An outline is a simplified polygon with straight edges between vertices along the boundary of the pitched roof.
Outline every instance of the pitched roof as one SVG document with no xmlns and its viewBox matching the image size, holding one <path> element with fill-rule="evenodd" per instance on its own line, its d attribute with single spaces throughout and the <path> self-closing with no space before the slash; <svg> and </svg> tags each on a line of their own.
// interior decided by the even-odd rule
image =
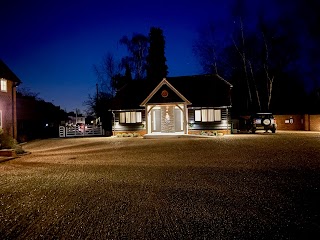
<svg viewBox="0 0 320 240">
<path fill-rule="evenodd" d="M 20 82 L 21 84 L 21 81 L 11 70 L 0 58 L 0 78 L 4 78 L 13 82 L 15 82 L 19 84 Z"/>
<path fill-rule="evenodd" d="M 188 104 L 188 105 L 192 104 L 176 89 L 164 78 L 157 86 L 149 95 L 149 96 L 139 105 L 144 106 L 149 102 L 157 103 L 176 102 L 183 102 Z M 157 94 L 159 91 L 166 91 L 166 95 L 165 97 L 161 96 L 162 94 L 163 93 Z M 168 91 L 172 93 L 173 94 L 169 94 L 168 95 Z M 168 97 L 170 95 L 169 99 Z M 157 95 L 155 96 L 156 93 Z"/>
<path fill-rule="evenodd" d="M 215 74 L 211 75 L 199 75 L 175 77 L 167 77 L 166 79 L 167 83 L 175 89 L 178 96 L 183 100 L 188 100 L 184 102 L 191 103 L 193 107 L 211 107 L 230 106 L 231 104 L 230 94 L 231 84 L 218 75 Z M 113 109 L 137 109 L 142 104 L 148 102 L 151 98 L 152 93 L 155 94 L 160 89 L 159 87 L 163 86 L 163 80 L 159 83 L 146 80 L 133 80 L 129 83 L 118 92 L 113 103 Z"/>
<path fill-rule="evenodd" d="M 177 77 L 168 77 L 167 80 L 184 96 L 191 102 L 193 107 L 212 107 L 229 106 L 231 105 L 230 92 L 232 85 L 217 74 L 210 74 L 206 75 L 200 75 Z"/>
</svg>

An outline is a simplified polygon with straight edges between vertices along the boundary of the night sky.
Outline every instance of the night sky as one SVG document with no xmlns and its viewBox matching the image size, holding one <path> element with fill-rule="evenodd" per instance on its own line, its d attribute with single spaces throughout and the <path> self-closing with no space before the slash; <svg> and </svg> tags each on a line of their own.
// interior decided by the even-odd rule
<svg viewBox="0 0 320 240">
<path fill-rule="evenodd" d="M 223 36 L 229 33 L 233 23 L 231 15 L 231 7 L 234 0 L 164 1 L 131 1 L 127 0 L 117 1 L 93 0 L 27 0 L 2 0 L 0 4 L 1 20 L 0 57 L 16 74 L 24 82 L 19 87 L 28 89 L 32 92 L 39 93 L 39 97 L 68 111 L 73 111 L 77 108 L 84 110 L 83 102 L 87 100 L 89 95 L 95 92 L 96 77 L 93 70 L 93 64 L 99 64 L 106 53 L 112 52 L 118 60 L 127 54 L 125 47 L 119 44 L 120 38 L 125 35 L 131 37 L 133 33 L 141 33 L 147 35 L 151 27 L 158 27 L 162 29 L 165 37 L 166 45 L 165 53 L 167 61 L 169 76 L 177 76 L 201 74 L 202 70 L 192 51 L 192 45 L 197 36 L 197 32 L 200 28 L 213 21 L 217 24 L 219 33 Z M 254 18 L 257 9 L 267 11 L 270 19 L 280 14 L 283 9 L 275 7 L 275 1 L 246 1 L 247 7 L 247 19 Z"/>
</svg>

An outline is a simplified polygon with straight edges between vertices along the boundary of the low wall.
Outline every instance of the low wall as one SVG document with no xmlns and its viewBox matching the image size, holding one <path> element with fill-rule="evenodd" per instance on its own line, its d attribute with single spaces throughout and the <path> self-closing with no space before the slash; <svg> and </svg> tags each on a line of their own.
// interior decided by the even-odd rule
<svg viewBox="0 0 320 240">
<path fill-rule="evenodd" d="M 231 134 L 231 129 L 229 130 L 188 130 L 189 135 L 190 134 L 197 135 L 201 135 L 203 134 L 208 135 L 216 133 L 219 134 L 219 133 L 224 135 L 229 134 Z"/>
<path fill-rule="evenodd" d="M 313 115 L 305 114 L 301 115 L 295 114 L 297 115 L 274 115 L 277 125 L 277 130 L 296 130 L 315 131 L 319 131 L 320 133 L 320 115 Z"/>
<path fill-rule="evenodd" d="M 137 134 L 138 136 L 142 136 L 146 134 L 146 130 L 144 128 L 143 130 L 135 131 L 117 131 L 117 130 L 113 132 L 113 136 L 118 136 L 122 134 L 123 135 L 124 133 L 124 135 L 128 134 L 132 134 L 136 135 Z"/>
<path fill-rule="evenodd" d="M 305 130 L 305 115 L 274 115 L 275 119 L 276 119 L 277 127 L 278 130 Z"/>
<path fill-rule="evenodd" d="M 290 130 L 294 131 L 298 130 L 311 131 L 319 131 L 320 133 L 320 114 L 316 115 L 302 114 L 301 115 L 297 114 L 289 115 L 274 115 L 275 119 L 276 119 L 277 127 L 278 130 Z M 239 119 L 232 119 L 233 125 L 233 129 L 242 130 L 243 130 L 247 129 L 247 125 L 250 118 L 250 116 L 243 116 Z"/>
</svg>

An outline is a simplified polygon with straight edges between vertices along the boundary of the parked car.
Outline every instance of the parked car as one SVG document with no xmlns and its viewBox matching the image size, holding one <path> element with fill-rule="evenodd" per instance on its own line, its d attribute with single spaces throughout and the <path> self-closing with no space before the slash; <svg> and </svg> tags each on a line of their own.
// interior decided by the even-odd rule
<svg viewBox="0 0 320 240">
<path fill-rule="evenodd" d="M 249 124 L 249 130 L 253 133 L 254 133 L 258 130 L 265 130 L 267 133 L 270 129 L 272 133 L 275 133 L 277 128 L 276 120 L 272 114 L 273 113 L 256 113 L 251 116 Z"/>
</svg>

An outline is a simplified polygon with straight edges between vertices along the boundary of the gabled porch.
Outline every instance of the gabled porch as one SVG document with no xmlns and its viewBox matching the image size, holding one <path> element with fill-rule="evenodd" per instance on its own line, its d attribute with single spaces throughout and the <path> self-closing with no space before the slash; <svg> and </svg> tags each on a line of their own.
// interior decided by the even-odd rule
<svg viewBox="0 0 320 240">
<path fill-rule="evenodd" d="M 187 105 L 192 104 L 164 78 L 158 85 L 140 105 L 145 107 L 146 123 L 146 133 L 159 135 L 160 134 L 175 134 L 173 135 L 182 134 L 188 134 L 188 112 Z"/>
<path fill-rule="evenodd" d="M 185 104 L 177 104 L 173 103 L 171 104 L 152 104 L 146 106 L 146 126 L 147 134 L 188 134 L 187 115 L 187 108 Z"/>
</svg>

